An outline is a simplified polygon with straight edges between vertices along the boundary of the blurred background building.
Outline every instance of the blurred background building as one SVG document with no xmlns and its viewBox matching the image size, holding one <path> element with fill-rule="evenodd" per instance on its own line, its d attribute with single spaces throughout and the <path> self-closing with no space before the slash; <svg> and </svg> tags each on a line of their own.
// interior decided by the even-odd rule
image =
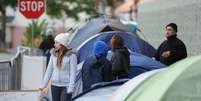
<svg viewBox="0 0 201 101">
<path fill-rule="evenodd" d="M 178 26 L 178 35 L 181 40 L 183 40 L 186 45 L 189 57 L 190 56 L 196 55 L 201 53 L 201 43 L 200 38 L 201 40 L 201 33 L 200 35 L 201 29 L 200 30 L 201 24 L 201 10 L 200 12 L 201 6 L 201 1 L 199 0 L 148 0 L 144 0 L 144 3 L 139 6 L 138 23 L 148 42 L 149 42 L 154 46 L 157 48 L 160 44 L 165 38 L 164 35 L 165 37 L 164 29 L 167 24 L 171 22 L 175 22 Z"/>
</svg>

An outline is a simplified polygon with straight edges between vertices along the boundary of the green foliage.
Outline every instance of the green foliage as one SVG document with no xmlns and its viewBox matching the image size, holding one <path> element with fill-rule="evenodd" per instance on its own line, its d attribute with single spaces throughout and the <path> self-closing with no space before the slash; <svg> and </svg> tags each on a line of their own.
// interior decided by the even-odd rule
<svg viewBox="0 0 201 101">
<path fill-rule="evenodd" d="M 62 15 L 62 11 L 63 9 L 62 4 L 56 2 L 56 0 L 50 0 L 46 1 L 46 6 L 47 10 L 46 8 L 47 13 L 51 16 L 53 16 L 57 18 L 60 18 Z"/>
<path fill-rule="evenodd" d="M 107 4 L 109 4 L 106 6 L 110 6 L 108 7 L 114 8 L 116 3 L 118 3 L 113 0 L 107 0 Z"/>
<path fill-rule="evenodd" d="M 63 13 L 67 14 L 68 17 L 73 18 L 76 20 L 79 20 L 79 13 L 82 13 L 83 12 L 90 16 L 90 17 L 97 16 L 98 12 L 97 13 L 96 6 L 97 6 L 96 3 L 101 1 L 102 0 L 96 1 L 98 0 L 48 0 L 47 3 L 47 13 L 52 16 L 57 17 L 58 17 L 58 18 L 62 16 L 62 12 Z M 108 4 L 107 6 L 109 6 L 113 8 L 114 6 L 114 1 L 112 0 L 107 0 Z"/>
<path fill-rule="evenodd" d="M 17 6 L 17 1 L 19 0 L 0 0 L 0 11 L 2 11 L 2 7 L 3 8 L 7 6 L 9 6 L 13 7 Z"/>
<path fill-rule="evenodd" d="M 26 38 L 27 39 L 23 40 L 22 44 L 23 42 L 23 45 L 27 46 L 31 46 L 32 45 L 31 41 L 32 43 L 32 25 L 34 29 L 34 36 L 33 34 L 34 42 L 36 38 L 37 38 L 41 39 L 41 35 L 40 34 L 46 29 L 47 25 L 46 20 L 44 20 L 40 22 L 38 21 L 31 21 L 33 22 L 29 23 L 29 26 L 24 34 Z M 37 44 L 33 44 L 36 46 L 37 46 Z"/>
</svg>

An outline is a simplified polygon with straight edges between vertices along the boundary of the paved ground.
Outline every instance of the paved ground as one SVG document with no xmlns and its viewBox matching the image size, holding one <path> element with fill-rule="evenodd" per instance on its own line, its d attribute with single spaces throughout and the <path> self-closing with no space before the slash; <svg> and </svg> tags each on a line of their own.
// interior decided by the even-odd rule
<svg viewBox="0 0 201 101">
<path fill-rule="evenodd" d="M 11 58 L 15 56 L 15 54 L 2 53 L 0 53 L 0 61 L 6 60 L 10 60 Z"/>
</svg>

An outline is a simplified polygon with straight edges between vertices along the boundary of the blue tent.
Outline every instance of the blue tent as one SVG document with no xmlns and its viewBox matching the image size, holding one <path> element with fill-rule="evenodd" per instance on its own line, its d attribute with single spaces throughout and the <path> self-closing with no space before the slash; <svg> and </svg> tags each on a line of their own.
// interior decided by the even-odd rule
<svg viewBox="0 0 201 101">
<path fill-rule="evenodd" d="M 124 42 L 126 47 L 130 50 L 134 52 L 142 54 L 149 57 L 152 57 L 155 52 L 155 49 L 148 43 L 141 39 L 137 36 L 129 32 L 102 32 L 104 33 L 97 34 L 91 37 L 82 44 L 77 48 L 78 54 L 77 53 L 78 57 L 78 63 L 86 59 L 86 57 L 90 55 L 91 53 L 92 55 L 92 51 L 93 45 L 97 40 L 101 40 L 105 42 L 110 46 L 110 40 L 113 35 L 119 35 L 123 38 L 125 42 Z"/>
<path fill-rule="evenodd" d="M 157 69 L 164 68 L 167 66 L 163 64 L 158 61 L 155 60 L 151 58 L 135 52 L 130 52 L 130 65 L 129 74 L 129 78 L 132 78 L 142 73 L 153 70 Z M 107 55 L 107 59 L 110 60 L 112 56 L 112 52 L 110 50 Z M 84 62 L 80 63 L 83 64 L 83 63 Z M 80 65 L 81 67 L 83 66 L 81 65 Z M 80 74 L 79 76 L 81 76 Z"/>
<path fill-rule="evenodd" d="M 130 52 L 130 67 L 129 74 L 129 78 L 132 78 L 142 73 L 156 69 L 164 68 L 165 66 L 164 64 L 160 63 L 161 62 L 155 60 L 151 58 L 135 52 Z M 110 51 L 109 51 L 107 56 L 108 60 L 110 60 L 112 56 L 112 52 Z"/>
<path fill-rule="evenodd" d="M 129 78 L 132 78 L 137 76 L 145 72 L 157 69 L 164 68 L 165 66 L 165 65 L 153 59 L 138 53 L 134 52 L 130 52 L 130 63 L 129 74 Z M 77 85 L 75 96 L 81 93 L 82 93 L 82 86 L 81 73 L 81 69 L 83 65 L 83 62 L 82 62 L 78 65 L 79 71 L 77 72 L 76 81 L 76 85 Z M 112 55 L 112 53 L 113 52 L 109 51 L 107 56 L 108 60 L 110 60 Z"/>
</svg>

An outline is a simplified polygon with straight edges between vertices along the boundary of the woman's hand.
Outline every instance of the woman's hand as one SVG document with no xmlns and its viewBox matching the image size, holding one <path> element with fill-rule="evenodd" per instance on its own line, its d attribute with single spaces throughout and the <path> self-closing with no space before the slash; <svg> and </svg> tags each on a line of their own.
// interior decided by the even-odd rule
<svg viewBox="0 0 201 101">
<path fill-rule="evenodd" d="M 40 91 L 43 93 L 47 93 L 49 90 L 51 86 L 51 80 L 49 80 L 48 85 Z"/>
<path fill-rule="evenodd" d="M 42 89 L 42 93 L 47 93 L 49 91 L 49 87 L 46 87 Z"/>
</svg>

